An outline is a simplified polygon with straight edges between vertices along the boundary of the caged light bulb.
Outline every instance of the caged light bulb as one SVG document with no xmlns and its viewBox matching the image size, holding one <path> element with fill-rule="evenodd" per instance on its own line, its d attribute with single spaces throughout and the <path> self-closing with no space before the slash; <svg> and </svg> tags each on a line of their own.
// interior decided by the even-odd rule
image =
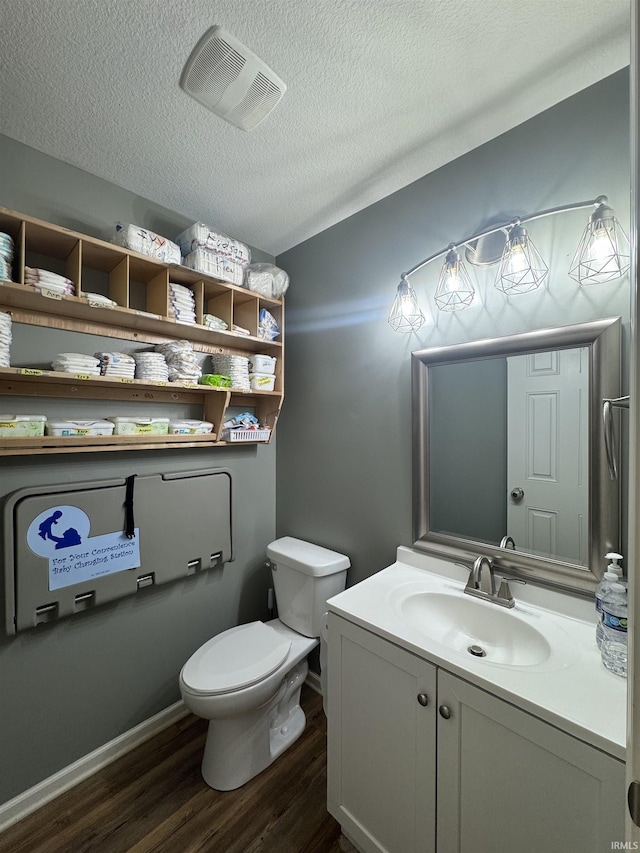
<svg viewBox="0 0 640 853">
<path fill-rule="evenodd" d="M 508 235 L 496 279 L 495 287 L 508 295 L 526 293 L 538 288 L 542 283 L 548 273 L 548 268 L 528 235 L 527 230 L 518 223 L 511 228 Z"/>
<path fill-rule="evenodd" d="M 406 333 L 417 331 L 425 321 L 425 317 L 418 303 L 416 295 L 405 274 L 403 274 L 397 289 L 397 293 L 388 318 L 389 325 L 396 331 Z"/>
<path fill-rule="evenodd" d="M 607 204 L 601 202 L 592 214 L 586 227 L 571 264 L 569 275 L 581 285 L 604 283 L 621 278 L 628 270 L 630 266 L 629 243 L 627 238 L 612 210 Z"/>
<path fill-rule="evenodd" d="M 447 254 L 440 276 L 434 299 L 439 309 L 443 311 L 453 311 L 462 310 L 471 304 L 475 295 L 475 290 L 472 284 L 468 273 L 453 243 Z"/>
</svg>

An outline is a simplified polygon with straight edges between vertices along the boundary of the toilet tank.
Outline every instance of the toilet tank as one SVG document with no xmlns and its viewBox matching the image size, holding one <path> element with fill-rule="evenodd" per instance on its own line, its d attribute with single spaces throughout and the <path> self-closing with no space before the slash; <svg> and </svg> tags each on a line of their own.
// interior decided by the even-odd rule
<svg viewBox="0 0 640 853">
<path fill-rule="evenodd" d="M 344 590 L 346 583 L 346 576 L 350 563 L 349 558 L 342 554 L 292 537 L 283 537 L 272 542 L 267 548 L 267 554 L 270 560 L 279 620 L 290 628 L 307 637 L 319 637 L 328 599 Z"/>
</svg>

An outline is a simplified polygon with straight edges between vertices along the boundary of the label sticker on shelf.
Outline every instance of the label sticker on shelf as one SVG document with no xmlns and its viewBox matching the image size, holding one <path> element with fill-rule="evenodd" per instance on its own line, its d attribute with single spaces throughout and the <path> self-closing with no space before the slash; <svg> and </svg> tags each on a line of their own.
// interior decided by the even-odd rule
<svg viewBox="0 0 640 853">
<path fill-rule="evenodd" d="M 13 422 L 0 422 L 0 428 L 5 429 L 16 429 L 17 427 L 17 423 Z"/>
<path fill-rule="evenodd" d="M 183 388 L 190 388 L 188 389 L 195 388 L 200 388 L 201 386 L 197 383 L 187 382 L 183 382 L 182 385 Z"/>
<path fill-rule="evenodd" d="M 134 384 L 134 379 L 130 378 L 121 378 L 118 380 L 122 383 L 125 383 Z"/>
<path fill-rule="evenodd" d="M 79 373 L 81 374 L 74 374 L 72 378 L 84 380 L 89 380 L 93 378 L 94 377 L 90 374 L 83 374 Z"/>
<path fill-rule="evenodd" d="M 43 375 L 43 370 L 35 369 L 21 368 L 18 372 L 22 375 L 35 376 L 39 376 Z"/>
<path fill-rule="evenodd" d="M 158 381 L 152 384 L 154 384 L 160 386 L 167 386 L 169 383 L 166 381 Z"/>
<path fill-rule="evenodd" d="M 52 299 L 58 300 L 62 300 L 62 294 L 56 291 L 45 288 L 41 288 L 39 291 L 42 296 Z"/>
</svg>

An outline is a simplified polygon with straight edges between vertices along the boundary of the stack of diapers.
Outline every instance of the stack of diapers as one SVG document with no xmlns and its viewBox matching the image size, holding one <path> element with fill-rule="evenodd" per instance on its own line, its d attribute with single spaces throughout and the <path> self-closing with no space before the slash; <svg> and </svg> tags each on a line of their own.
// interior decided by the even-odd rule
<svg viewBox="0 0 640 853">
<path fill-rule="evenodd" d="M 247 392 L 251 390 L 249 375 L 249 359 L 246 357 L 228 354 L 212 354 L 211 359 L 213 366 L 213 374 L 220 374 L 230 378 L 232 387 L 243 392 Z"/>
<path fill-rule="evenodd" d="M 77 353 L 58 353 L 52 363 L 53 370 L 67 373 L 100 376 L 100 363 L 99 359 L 88 355 Z"/>
<path fill-rule="evenodd" d="M 183 257 L 182 261 L 184 265 L 218 279 L 242 286 L 244 281 L 244 269 L 250 262 L 250 251 L 247 245 L 220 232 L 203 223 L 196 223 L 176 237 Z"/>
<path fill-rule="evenodd" d="M 12 265 L 14 249 L 14 242 L 11 236 L 4 232 L 0 232 L 0 280 L 12 281 Z"/>
<path fill-rule="evenodd" d="M 49 271 L 25 266 L 25 284 L 34 286 L 38 290 L 50 290 L 65 296 L 75 294 L 75 287 L 74 283 L 65 277 Z"/>
<path fill-rule="evenodd" d="M 140 352 L 132 354 L 135 361 L 135 378 L 148 381 L 152 383 L 159 382 L 167 382 L 169 379 L 169 370 L 164 355 L 159 352 Z"/>
<path fill-rule="evenodd" d="M 217 331 L 223 331 L 228 329 L 228 325 L 225 321 L 218 317 L 207 313 L 203 317 L 203 325 L 212 330 Z"/>
<path fill-rule="evenodd" d="M 197 383 L 202 373 L 201 367 L 190 342 L 185 340 L 181 340 L 158 345 L 154 348 L 157 352 L 162 353 L 168 367 L 169 382 L 184 381 Z"/>
<path fill-rule="evenodd" d="M 83 292 L 82 295 L 89 303 L 95 307 L 113 308 L 117 306 L 117 302 L 97 293 L 87 292 Z"/>
<path fill-rule="evenodd" d="M 12 338 L 12 323 L 11 316 L 6 313 L 0 312 L 0 367 L 10 367 L 10 350 Z"/>
<path fill-rule="evenodd" d="M 191 325 L 196 325 L 195 302 L 195 298 L 193 292 L 188 288 L 176 283 L 169 282 L 169 316 L 173 318 L 178 322 Z"/>
<path fill-rule="evenodd" d="M 134 379 L 135 375 L 136 363 L 133 357 L 124 353 L 114 352 L 98 352 L 94 354 L 98 360 L 99 358 L 101 375 L 111 377 Z"/>
<path fill-rule="evenodd" d="M 122 224 L 118 222 L 115 228 L 115 234 L 111 241 L 115 244 L 149 256 L 170 264 L 180 264 L 180 248 L 176 244 L 149 230 L 132 224 Z"/>
</svg>

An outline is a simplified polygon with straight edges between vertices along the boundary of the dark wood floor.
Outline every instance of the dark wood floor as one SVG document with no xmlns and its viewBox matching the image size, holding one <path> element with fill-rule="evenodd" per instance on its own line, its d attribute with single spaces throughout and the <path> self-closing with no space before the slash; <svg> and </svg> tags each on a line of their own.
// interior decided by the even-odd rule
<svg viewBox="0 0 640 853">
<path fill-rule="evenodd" d="M 307 717 L 307 726 L 301 738 L 269 768 L 237 791 L 220 793 L 211 789 L 201 780 L 200 767 L 207 722 L 190 715 L 0 834 L 0 853 L 153 853 L 337 853 L 353 849 L 340 835 L 340 827 L 326 811 L 326 724 L 320 696 L 304 686 L 301 701 Z"/>
</svg>

